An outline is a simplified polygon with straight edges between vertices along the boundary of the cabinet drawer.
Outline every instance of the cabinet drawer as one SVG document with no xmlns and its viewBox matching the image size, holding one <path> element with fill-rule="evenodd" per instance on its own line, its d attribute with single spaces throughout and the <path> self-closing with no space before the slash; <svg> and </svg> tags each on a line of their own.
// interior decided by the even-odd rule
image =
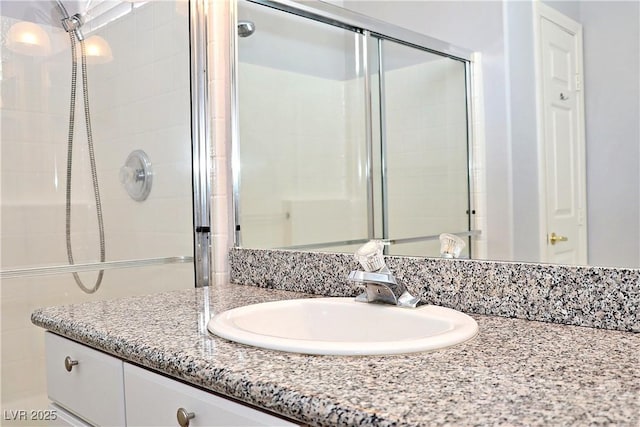
<svg viewBox="0 0 640 427">
<path fill-rule="evenodd" d="M 202 426 L 293 426 L 297 425 L 284 420 L 232 401 L 170 379 L 147 370 L 125 363 L 124 368 L 127 425 L 144 426 L 178 426 L 177 413 L 180 408 L 195 416 L 189 420 L 189 425 L 193 427 Z"/>
<path fill-rule="evenodd" d="M 48 422 L 47 426 L 52 427 L 52 426 L 61 427 L 91 427 L 91 425 L 85 422 L 71 413 L 59 406 L 55 404 L 51 403 L 48 410 L 55 411 L 56 419 Z"/>
<path fill-rule="evenodd" d="M 92 424 L 99 425 L 121 426 L 125 424 L 123 361 L 51 333 L 47 332 L 45 336 L 47 381 L 47 388 L 49 399 L 78 416 Z M 76 364 L 65 364 L 66 358 Z"/>
</svg>

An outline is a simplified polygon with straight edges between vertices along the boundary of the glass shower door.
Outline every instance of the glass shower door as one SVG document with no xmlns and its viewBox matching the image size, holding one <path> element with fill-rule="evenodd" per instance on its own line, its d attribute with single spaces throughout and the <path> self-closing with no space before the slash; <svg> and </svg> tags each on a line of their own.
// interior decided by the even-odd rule
<svg viewBox="0 0 640 427">
<path fill-rule="evenodd" d="M 402 43 L 373 29 L 386 26 L 369 22 L 370 29 L 334 19 L 340 14 L 337 8 L 324 4 L 318 14 L 287 5 L 256 1 L 238 3 L 238 133 L 234 146 L 237 245 L 252 248 L 284 248 L 353 252 L 355 246 L 374 238 L 391 241 L 386 252 L 398 255 L 439 256 L 439 234 L 452 232 L 470 241 L 470 194 L 467 80 L 468 60 L 409 42 Z M 405 34 L 409 39 L 434 45 L 448 51 L 441 43 L 413 34 Z M 349 21 L 358 21 L 358 16 L 350 16 Z M 469 256 L 468 246 L 461 256 Z"/>
<path fill-rule="evenodd" d="M 7 409 L 42 408 L 46 404 L 42 329 L 30 325 L 30 312 L 39 307 L 194 287 L 189 45 L 189 6 L 185 1 L 137 2 L 97 1 L 3 1 L 1 10 L 2 56 L 0 79 L 2 100 L 1 111 L 1 225 L 2 407 Z M 61 19 L 71 19 L 78 12 L 85 22 L 76 29 L 85 40 L 87 105 L 84 98 L 81 45 L 76 37 L 76 93 L 73 128 L 69 130 L 73 64 L 70 34 L 63 29 Z M 89 289 L 95 288 L 101 269 L 105 273 L 95 294 L 81 292 L 72 273 Z M 144 152 L 149 163 L 146 175 L 141 161 L 136 162 L 134 152 Z M 100 236 L 98 214 L 101 210 L 105 239 Z M 67 239 L 73 251 L 73 266 L 68 258 Z M 92 140 L 95 171 L 91 166 L 90 135 Z M 105 244 L 105 262 L 101 262 L 101 244 Z M 99 190 L 100 209 L 97 202 L 94 182 Z M 68 151 L 74 159 L 69 169 Z M 71 190 L 67 204 L 68 183 Z"/>
<path fill-rule="evenodd" d="M 235 171 L 239 190 L 237 226 L 240 230 L 242 246 L 253 248 L 311 248 L 323 250 L 352 250 L 344 242 L 367 239 L 366 147 L 364 141 L 364 87 L 360 56 L 362 34 L 247 2 L 241 2 L 237 5 L 240 28 L 238 43 L 238 148 L 241 164 Z"/>
<path fill-rule="evenodd" d="M 380 88 L 382 179 L 384 238 L 397 242 L 389 246 L 389 254 L 424 256 L 439 256 L 439 233 L 460 233 L 468 243 L 469 221 L 469 174 L 467 120 L 466 68 L 464 62 L 389 40 L 378 40 L 381 61 Z M 461 257 L 468 257 L 469 249 L 467 245 Z"/>
</svg>

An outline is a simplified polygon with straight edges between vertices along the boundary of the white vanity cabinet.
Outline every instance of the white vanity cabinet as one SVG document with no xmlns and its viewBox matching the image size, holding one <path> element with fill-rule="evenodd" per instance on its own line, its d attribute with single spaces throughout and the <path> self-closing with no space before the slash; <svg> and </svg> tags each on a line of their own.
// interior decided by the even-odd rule
<svg viewBox="0 0 640 427">
<path fill-rule="evenodd" d="M 47 331 L 45 340 L 46 346 L 47 386 L 49 398 L 52 402 L 51 409 L 55 409 L 59 415 L 53 425 L 84 426 L 88 424 L 107 426 L 291 426 L 297 425 L 285 420 L 188 385 L 140 367 L 124 362 L 119 359 Z"/>
<path fill-rule="evenodd" d="M 121 360 L 51 333 L 47 332 L 45 336 L 47 383 L 48 397 L 52 402 L 93 425 L 125 426 L 125 409 L 123 364 Z M 82 424 L 65 421 L 69 424 Z"/>
<path fill-rule="evenodd" d="M 125 363 L 124 369 L 125 375 L 125 389 L 127 413 L 127 424 L 138 426 L 152 426 L 189 425 L 194 427 L 201 426 L 292 426 L 296 425 L 287 421 L 187 385 L 139 367 Z"/>
</svg>

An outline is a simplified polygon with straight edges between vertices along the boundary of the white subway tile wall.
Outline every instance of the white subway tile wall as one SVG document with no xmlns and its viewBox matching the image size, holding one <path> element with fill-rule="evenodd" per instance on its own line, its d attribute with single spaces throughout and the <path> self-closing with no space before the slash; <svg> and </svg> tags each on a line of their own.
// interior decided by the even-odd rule
<svg viewBox="0 0 640 427">
<path fill-rule="evenodd" d="M 387 148 L 389 233 L 392 238 L 407 238 L 419 236 L 437 235 L 443 232 L 462 232 L 468 230 L 468 198 L 467 125 L 464 66 L 459 62 L 446 58 L 440 58 L 417 51 L 414 56 L 418 54 L 430 59 L 419 64 L 385 71 Z M 439 256 L 439 242 L 435 240 L 391 246 L 390 254 L 426 256 Z"/>
<path fill-rule="evenodd" d="M 229 280 L 229 267 L 227 253 L 229 248 L 234 244 L 233 219 L 233 198 L 231 162 L 232 157 L 231 142 L 231 70 L 230 65 L 231 43 L 231 2 L 212 0 L 209 4 L 208 40 L 209 104 L 211 121 L 210 126 L 213 140 L 212 149 L 212 232 L 213 270 L 212 279 L 216 282 L 224 282 Z"/>
<path fill-rule="evenodd" d="M 471 195 L 475 212 L 472 216 L 472 229 L 481 231 L 472 241 L 472 251 L 474 259 L 487 259 L 488 253 L 487 217 L 486 159 L 486 151 L 484 105 L 484 99 L 482 81 L 482 55 L 476 51 L 472 56 L 472 91 L 471 96 L 472 110 L 471 125 L 473 130 L 472 147 L 472 165 L 471 169 L 472 177 Z"/>
<path fill-rule="evenodd" d="M 336 241 L 359 238 L 366 234 L 366 194 L 364 178 L 358 171 L 363 162 L 352 156 L 351 141 L 364 141 L 353 124 L 363 129 L 362 118 L 354 120 L 350 110 L 354 110 L 347 97 L 352 82 L 287 71 L 243 62 L 240 68 L 239 100 L 241 107 L 240 123 L 242 143 L 240 147 L 243 170 L 240 190 L 241 198 L 241 222 L 243 233 L 243 245 L 256 248 L 279 247 L 323 241 Z"/>
</svg>

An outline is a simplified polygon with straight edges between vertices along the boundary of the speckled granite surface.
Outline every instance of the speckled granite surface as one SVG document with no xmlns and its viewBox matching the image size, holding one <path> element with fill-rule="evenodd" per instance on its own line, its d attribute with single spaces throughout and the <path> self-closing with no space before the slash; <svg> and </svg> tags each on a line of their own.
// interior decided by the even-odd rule
<svg viewBox="0 0 640 427">
<path fill-rule="evenodd" d="M 617 330 L 640 332 L 640 269 L 565 266 L 544 264 L 496 262 L 492 261 L 432 259 L 405 257 L 386 257 L 387 263 L 399 282 L 404 283 L 411 293 L 427 303 L 445 306 L 469 313 L 485 314 Z M 349 272 L 359 267 L 352 255 L 274 250 L 232 249 L 230 253 L 231 279 L 234 283 L 334 296 L 356 295 L 359 290 L 345 280 Z"/>
<path fill-rule="evenodd" d="M 236 285 L 221 285 L 211 289 L 199 289 L 36 310 L 31 318 L 35 324 L 122 358 L 311 425 L 415 426 L 520 425 L 540 426 L 561 425 L 612 425 L 637 427 L 640 423 L 640 334 L 479 315 L 473 315 L 480 327 L 479 335 L 467 343 L 434 352 L 392 356 L 361 357 L 309 356 L 258 349 L 226 341 L 208 334 L 205 325 L 212 314 L 241 305 L 304 296 L 298 293 Z"/>
</svg>

